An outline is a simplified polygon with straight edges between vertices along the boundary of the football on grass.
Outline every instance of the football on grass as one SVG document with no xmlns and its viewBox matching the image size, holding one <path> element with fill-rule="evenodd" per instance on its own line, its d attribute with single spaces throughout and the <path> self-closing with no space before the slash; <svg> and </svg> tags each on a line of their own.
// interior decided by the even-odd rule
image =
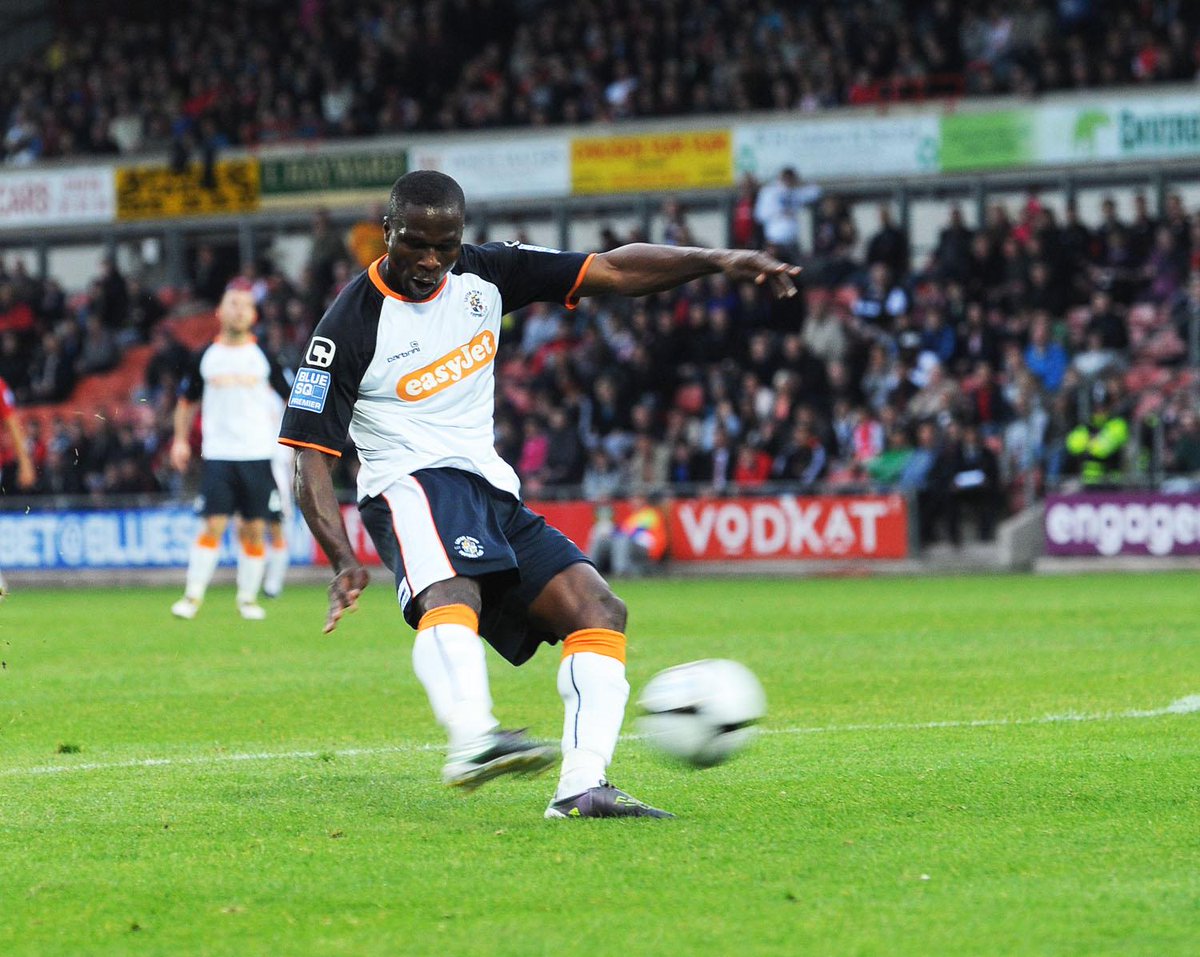
<svg viewBox="0 0 1200 957">
<path fill-rule="evenodd" d="M 652 748 L 697 767 L 709 767 L 724 762 L 748 745 L 757 733 L 756 725 L 766 714 L 766 698 L 760 682 L 748 668 L 733 660 L 707 659 L 674 666 L 658 673 L 646 684 L 639 697 L 639 730 Z"/>
</svg>

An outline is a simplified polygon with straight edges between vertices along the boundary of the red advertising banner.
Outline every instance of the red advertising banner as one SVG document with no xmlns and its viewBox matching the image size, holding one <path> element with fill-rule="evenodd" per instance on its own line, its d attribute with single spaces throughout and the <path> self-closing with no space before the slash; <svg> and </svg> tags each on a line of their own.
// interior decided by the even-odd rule
<svg viewBox="0 0 1200 957">
<path fill-rule="evenodd" d="M 906 500 L 897 494 L 880 496 L 739 498 L 735 499 L 685 500 L 673 503 L 670 510 L 670 558 L 679 561 L 711 561 L 783 559 L 899 559 L 908 554 L 908 528 Z"/>
<path fill-rule="evenodd" d="M 741 560 L 898 559 L 908 555 L 908 518 L 905 498 L 899 495 L 706 499 L 677 500 L 663 507 L 668 519 L 670 542 L 668 556 L 671 560 L 694 562 Z M 596 517 L 596 505 L 586 502 L 530 503 L 531 508 L 587 552 Z M 348 504 L 342 510 L 351 542 L 360 561 L 369 566 L 381 563 L 356 507 Z M 629 510 L 628 503 L 614 503 L 614 517 L 618 522 Z M 313 564 L 327 565 L 329 561 L 313 543 Z"/>
</svg>

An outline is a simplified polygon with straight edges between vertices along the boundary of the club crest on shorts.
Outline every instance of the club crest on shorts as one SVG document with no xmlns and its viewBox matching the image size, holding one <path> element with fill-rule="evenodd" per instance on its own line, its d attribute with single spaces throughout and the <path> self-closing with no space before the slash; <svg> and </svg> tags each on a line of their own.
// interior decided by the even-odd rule
<svg viewBox="0 0 1200 957">
<path fill-rule="evenodd" d="M 464 302 L 469 312 L 476 317 L 483 317 L 485 310 L 485 304 L 483 294 L 480 290 L 469 290 L 465 296 Z"/>
<path fill-rule="evenodd" d="M 480 541 L 473 537 L 464 535 L 455 539 L 454 545 L 455 549 L 463 558 L 474 559 L 482 557 L 484 553 L 484 549 Z"/>
</svg>

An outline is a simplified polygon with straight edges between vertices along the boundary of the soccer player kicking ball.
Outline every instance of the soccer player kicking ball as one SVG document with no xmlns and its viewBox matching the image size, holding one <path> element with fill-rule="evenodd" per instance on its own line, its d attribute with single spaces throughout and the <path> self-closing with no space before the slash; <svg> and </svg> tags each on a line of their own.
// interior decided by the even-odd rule
<svg viewBox="0 0 1200 957">
<path fill-rule="evenodd" d="M 316 327 L 288 401 L 279 441 L 297 447 L 297 500 L 306 521 L 334 567 L 325 632 L 355 607 L 369 576 L 353 554 L 329 474 L 348 437 L 359 454 L 358 494 L 360 513 L 382 559 L 394 573 L 402 613 L 416 632 L 413 666 L 450 741 L 444 783 L 469 789 L 501 774 L 541 770 L 556 761 L 558 750 L 499 727 L 490 695 L 481 635 L 510 663 L 521 666 L 543 644 L 563 643 L 557 683 L 565 707 L 560 783 L 544 815 L 548 818 L 672 817 L 608 784 L 607 777 L 630 689 L 625 677 L 626 607 L 576 545 L 522 504 L 518 477 L 493 449 L 494 362 L 502 316 L 533 301 L 555 301 L 571 309 L 584 295 L 648 295 L 711 273 L 767 284 L 780 296 L 794 296 L 797 268 L 756 252 L 634 244 L 593 256 L 510 243 L 463 245 L 465 198 L 456 181 L 436 171 L 414 171 L 396 181 L 382 225 L 387 252 L 345 288 Z"/>
<path fill-rule="evenodd" d="M 272 499 L 279 497 L 271 467 L 279 419 L 277 395 L 287 396 L 289 387 L 279 367 L 258 346 L 252 330 L 258 316 L 251 291 L 232 286 L 225 291 L 216 312 L 220 327 L 219 337 L 202 352 L 194 369 L 182 380 L 174 421 L 175 435 L 170 451 L 171 464 L 182 473 L 192 457 L 188 438 L 198 410 L 201 414 L 202 454 L 203 459 L 199 511 L 204 517 L 203 529 L 190 550 L 184 596 L 171 606 L 172 615 L 185 619 L 195 619 L 218 563 L 220 541 L 232 516 L 241 516 L 236 599 L 239 613 L 245 620 L 262 620 L 266 613 L 257 601 L 266 565 L 264 537 Z"/>
</svg>

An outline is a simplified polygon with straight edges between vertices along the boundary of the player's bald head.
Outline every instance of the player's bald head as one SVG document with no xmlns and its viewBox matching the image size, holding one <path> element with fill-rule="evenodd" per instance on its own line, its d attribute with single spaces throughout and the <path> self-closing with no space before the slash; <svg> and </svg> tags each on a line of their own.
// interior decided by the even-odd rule
<svg viewBox="0 0 1200 957">
<path fill-rule="evenodd" d="M 453 212 L 461 215 L 465 214 L 465 196 L 459 184 L 450 176 L 434 170 L 417 170 L 400 177 L 393 186 L 388 207 L 388 216 L 394 220 L 400 219 L 408 208 Z"/>
</svg>

